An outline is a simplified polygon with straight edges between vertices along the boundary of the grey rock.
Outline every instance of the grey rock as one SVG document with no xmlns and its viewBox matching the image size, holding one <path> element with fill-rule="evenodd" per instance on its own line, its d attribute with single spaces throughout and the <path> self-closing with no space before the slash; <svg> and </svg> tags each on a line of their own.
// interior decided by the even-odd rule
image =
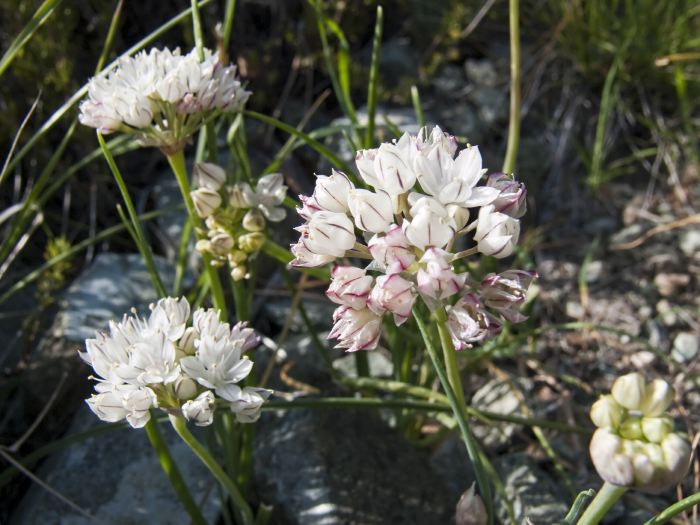
<svg viewBox="0 0 700 525">
<path fill-rule="evenodd" d="M 113 319 L 119 319 L 132 308 L 136 308 L 140 313 L 145 311 L 150 303 L 158 299 L 145 264 L 139 254 L 127 254 L 101 253 L 81 275 L 77 277 L 64 294 L 58 316 L 65 338 L 70 341 L 83 341 L 94 336 L 96 330 L 105 330 L 109 321 Z M 163 258 L 154 257 L 156 268 L 167 288 L 172 283 L 175 275 L 174 267 Z"/>
<path fill-rule="evenodd" d="M 318 300 L 304 300 L 304 307 L 310 322 L 313 326 L 320 330 L 329 330 L 332 324 L 332 315 L 337 305 L 324 297 L 320 295 Z M 281 329 L 284 325 L 290 310 L 291 304 L 291 298 L 279 298 L 265 301 L 261 306 L 261 312 L 277 329 Z M 290 329 L 291 333 L 304 334 L 308 331 L 300 313 L 297 311 L 291 320 Z"/>
<path fill-rule="evenodd" d="M 393 364 L 390 358 L 381 351 L 372 351 L 367 353 L 368 363 L 371 377 L 391 377 L 393 373 Z M 357 377 L 356 360 L 356 355 L 353 353 L 346 353 L 341 357 L 333 361 L 333 367 L 340 372 L 343 376 L 350 377 Z"/>
<path fill-rule="evenodd" d="M 443 479 L 450 496 L 450 501 L 458 501 L 461 496 L 476 480 L 471 461 L 470 460 L 464 443 L 459 434 L 452 434 L 440 444 L 433 453 L 430 460 L 430 464 L 433 470 Z"/>
<path fill-rule="evenodd" d="M 610 237 L 611 245 L 623 244 L 630 241 L 640 236 L 644 232 L 644 228 L 641 224 L 637 223 L 626 227 L 618 231 Z"/>
<path fill-rule="evenodd" d="M 431 471 L 426 453 L 410 445 L 395 431 L 386 426 L 374 413 L 364 410 L 300 410 L 287 411 L 281 415 L 265 414 L 260 421 L 255 440 L 253 475 L 260 501 L 274 506 L 273 522 L 279 524 L 329 525 L 334 524 L 360 524 L 367 525 L 392 523 L 432 525 L 436 523 L 450 523 L 457 502 L 450 500 L 440 477 Z"/>
<path fill-rule="evenodd" d="M 689 362 L 697 356 L 700 349 L 700 339 L 696 334 L 689 332 L 679 332 L 674 339 L 671 353 L 671 357 L 679 363 L 685 363 Z"/>
<path fill-rule="evenodd" d="M 695 228 L 695 229 L 686 230 L 681 233 L 680 240 L 680 245 L 681 249 L 686 256 L 691 257 L 695 256 L 700 250 L 700 229 Z"/>
<path fill-rule="evenodd" d="M 492 379 L 476 391 L 471 400 L 471 405 L 480 410 L 506 415 L 511 415 L 519 412 L 519 401 L 507 382 L 496 379 Z M 485 448 L 492 450 L 498 450 L 510 444 L 513 434 L 522 426 L 512 423 L 501 422 L 491 426 L 480 423 L 474 424 L 473 428 L 475 436 L 480 440 Z M 527 391 L 531 386 L 530 382 L 520 378 L 517 382 L 522 390 Z"/>
<path fill-rule="evenodd" d="M 144 431 L 126 428 L 104 433 L 76 444 L 52 456 L 39 470 L 38 476 L 61 494 L 104 523 L 124 525 L 139 525 L 145 523 L 160 525 L 186 525 L 190 522 L 161 467 Z M 163 427 L 163 432 L 173 456 L 196 501 L 204 500 L 203 513 L 208 523 L 216 523 L 220 509 L 214 479 L 191 451 L 171 429 Z M 34 484 L 23 499 L 12 520 L 15 525 L 91 525 L 96 522 L 88 519 Z M 75 417 L 70 433 L 80 432 L 103 425 L 87 407 L 82 407 Z"/>
<path fill-rule="evenodd" d="M 550 476 L 538 466 L 534 460 L 525 453 L 515 453 L 496 458 L 493 463 L 503 482 L 506 493 L 512 505 L 516 523 L 525 523 L 526 518 L 536 525 L 543 525 L 559 523 L 568 511 L 570 502 L 568 496 L 561 490 L 561 484 Z M 495 502 L 496 514 L 502 523 L 510 523 L 506 506 L 499 496 L 495 496 Z"/>
<path fill-rule="evenodd" d="M 604 263 L 599 260 L 595 260 L 588 263 L 585 268 L 584 275 L 585 279 L 587 283 L 593 283 L 599 281 L 603 273 L 604 269 Z"/>
</svg>

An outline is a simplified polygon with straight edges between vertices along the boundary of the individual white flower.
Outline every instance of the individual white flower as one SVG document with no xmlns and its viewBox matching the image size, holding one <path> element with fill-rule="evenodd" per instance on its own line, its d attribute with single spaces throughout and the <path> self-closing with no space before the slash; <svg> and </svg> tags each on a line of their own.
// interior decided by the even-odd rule
<svg viewBox="0 0 700 525">
<path fill-rule="evenodd" d="M 459 351 L 472 347 L 474 343 L 480 342 L 500 332 L 501 326 L 495 318 L 484 309 L 477 295 L 473 293 L 467 293 L 453 306 L 448 311 L 448 327 L 455 349 Z"/>
<path fill-rule="evenodd" d="M 197 182 L 197 186 L 207 188 L 215 191 L 219 191 L 226 181 L 226 174 L 224 169 L 216 164 L 205 162 L 198 162 L 194 164 L 193 175 Z"/>
<path fill-rule="evenodd" d="M 155 394 L 150 388 L 142 387 L 133 389 L 127 390 L 122 397 L 122 403 L 126 413 L 126 419 L 133 428 L 142 428 L 150 419 L 150 409 L 158 405 Z"/>
<path fill-rule="evenodd" d="M 241 423 L 252 423 L 258 420 L 260 416 L 262 406 L 272 393 L 272 390 L 254 387 L 244 387 L 237 398 L 230 403 L 230 409 L 236 416 L 236 420 Z"/>
<path fill-rule="evenodd" d="M 401 227 L 395 224 L 393 224 L 385 235 L 375 235 L 368 241 L 368 248 L 378 268 L 388 274 L 400 273 L 405 270 L 414 262 L 416 257 Z"/>
<path fill-rule="evenodd" d="M 308 224 L 307 236 L 304 239 L 304 245 L 313 253 L 338 257 L 344 256 L 346 251 L 352 248 L 356 241 L 355 233 L 353 225 L 349 218 L 345 214 L 323 211 L 319 211 L 312 216 Z"/>
<path fill-rule="evenodd" d="M 412 163 L 412 157 L 415 147 L 413 139 L 408 133 L 404 133 L 400 139 L 392 143 L 384 143 L 379 147 L 374 156 L 374 176 L 364 180 L 378 189 L 383 190 L 393 197 L 409 192 L 415 184 L 416 178 Z"/>
<path fill-rule="evenodd" d="M 196 397 L 194 400 L 190 400 L 184 403 L 182 407 L 182 414 L 188 421 L 192 421 L 198 426 L 207 426 L 213 423 L 215 404 L 215 399 L 214 395 L 211 391 L 207 390 Z"/>
<path fill-rule="evenodd" d="M 317 175 L 315 187 L 312 197 L 313 202 L 318 209 L 345 214 L 348 210 L 348 194 L 354 187 L 345 174 L 339 171 L 333 170 L 331 176 Z"/>
<path fill-rule="evenodd" d="M 449 216 L 447 210 L 435 200 L 429 197 L 420 197 L 413 203 L 410 210 L 412 217 L 410 221 L 404 220 L 402 227 L 407 238 L 413 245 L 423 250 L 429 247 L 443 248 L 453 239 L 456 232 L 456 224 L 453 218 Z M 411 195 L 408 200 L 411 202 Z"/>
<path fill-rule="evenodd" d="M 313 252 L 307 245 L 308 235 L 308 225 L 304 225 L 295 229 L 301 233 L 300 239 L 296 244 L 291 246 L 291 253 L 295 256 L 294 260 L 290 262 L 290 266 L 295 267 L 315 267 L 324 265 L 336 259 L 337 256 Z"/>
<path fill-rule="evenodd" d="M 451 266 L 447 260 L 452 255 L 443 250 L 436 248 L 429 248 L 418 262 L 421 266 L 416 276 L 418 291 L 423 295 L 435 300 L 443 300 L 460 291 L 464 286 L 466 274 L 456 275 Z"/>
<path fill-rule="evenodd" d="M 381 186 L 379 181 L 375 173 L 374 162 L 377 156 L 378 149 L 369 149 L 365 150 L 361 150 L 357 151 L 355 159 L 356 166 L 361 177 L 365 182 L 367 184 L 375 188 L 380 188 Z"/>
<path fill-rule="evenodd" d="M 366 275 L 365 270 L 351 266 L 339 266 L 334 267 L 331 273 L 331 283 L 325 295 L 334 302 L 338 304 L 350 306 L 355 309 L 360 309 L 365 308 L 370 291 L 372 287 L 373 277 Z"/>
<path fill-rule="evenodd" d="M 368 350 L 376 348 L 381 334 L 382 323 L 381 316 L 375 315 L 372 311 L 367 308 L 357 310 L 349 306 L 344 305 L 337 308 L 334 312 L 333 317 L 334 325 L 328 337 L 330 339 L 335 339 L 339 340 L 336 348 L 346 348 L 348 352 L 353 352 L 361 350 Z"/>
<path fill-rule="evenodd" d="M 285 209 L 280 207 L 286 197 L 287 187 L 284 183 L 283 175 L 279 173 L 273 173 L 262 176 L 257 182 L 255 191 L 253 190 L 248 183 L 242 183 L 240 186 L 243 197 L 248 207 L 259 209 L 267 219 L 273 222 L 279 222 L 283 220 L 286 215 Z"/>
<path fill-rule="evenodd" d="M 488 205 L 482 207 L 479 212 L 474 240 L 477 242 L 477 247 L 480 253 L 498 258 L 503 258 L 511 255 L 519 239 L 520 227 L 519 221 L 506 214 L 494 211 L 494 205 Z"/>
<path fill-rule="evenodd" d="M 159 147 L 168 154 L 181 150 L 188 139 L 209 118 L 217 112 L 241 109 L 251 93 L 243 90 L 236 76 L 236 66 L 223 66 L 219 61 L 218 54 L 205 48 L 204 60 L 200 61 L 196 49 L 183 57 L 178 49 L 172 52 L 167 48 L 162 50 L 152 49 L 148 54 L 144 51 L 132 57 L 122 57 L 115 68 L 105 76 L 99 76 L 90 80 L 88 87 L 88 98 L 80 104 L 80 121 L 85 125 L 96 128 L 104 134 L 120 131 L 133 134 L 141 145 Z"/>
<path fill-rule="evenodd" d="M 184 333 L 187 322 L 190 316 L 190 306 L 186 298 L 175 298 L 170 297 L 161 299 L 154 305 L 150 305 L 151 313 L 148 320 L 148 324 L 151 329 L 157 329 L 165 333 L 170 341 L 176 341 L 180 339 Z"/>
<path fill-rule="evenodd" d="M 183 357 L 180 361 L 180 366 L 184 372 L 203 386 L 214 390 L 217 396 L 227 399 L 231 397 L 230 386 L 236 384 L 248 376 L 253 366 L 253 361 L 241 357 L 241 349 L 243 342 L 238 339 L 223 338 L 218 340 L 210 335 L 203 335 L 195 344 L 197 348 L 195 355 Z"/>
<path fill-rule="evenodd" d="M 527 317 L 519 312 L 518 308 L 524 303 L 528 289 L 532 280 L 537 276 L 536 272 L 520 270 L 510 270 L 499 274 L 489 274 L 481 282 L 480 292 L 482 300 L 487 307 L 496 310 L 511 322 L 516 323 L 524 321 Z"/>
<path fill-rule="evenodd" d="M 117 373 L 125 383 L 138 385 L 159 384 L 159 383 L 168 384 L 176 381 L 179 376 L 179 367 L 176 362 L 176 348 L 173 342 L 168 339 L 167 335 L 163 332 L 157 330 L 142 333 L 142 339 L 132 345 L 129 349 L 130 354 L 128 366 L 118 369 Z"/>
<path fill-rule="evenodd" d="M 133 428 L 141 428 L 150 420 L 150 408 L 156 407 L 156 397 L 152 390 L 146 387 L 137 387 L 130 385 L 111 385 L 101 384 L 97 394 L 86 400 L 89 407 L 101 420 L 108 422 L 116 422 L 126 419 Z"/>
<path fill-rule="evenodd" d="M 405 279 L 398 274 L 379 276 L 369 296 L 367 303 L 368 308 L 377 315 L 380 316 L 387 310 L 393 314 L 395 324 L 398 326 L 404 323 L 409 317 L 416 298 L 415 288 L 413 283 Z"/>
<path fill-rule="evenodd" d="M 347 200 L 350 211 L 355 220 L 356 226 L 362 230 L 374 233 L 379 233 L 386 232 L 389 228 L 393 221 L 393 208 L 391 198 L 385 191 L 379 191 L 375 193 L 370 191 L 361 189 L 354 189 L 349 191 Z"/>
</svg>

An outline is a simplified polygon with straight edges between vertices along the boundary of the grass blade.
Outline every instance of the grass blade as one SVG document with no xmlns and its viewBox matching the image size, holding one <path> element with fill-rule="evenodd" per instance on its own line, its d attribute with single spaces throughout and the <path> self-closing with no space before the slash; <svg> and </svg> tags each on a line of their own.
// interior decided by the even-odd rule
<svg viewBox="0 0 700 525">
<path fill-rule="evenodd" d="M 371 148 L 374 142 L 375 122 L 377 99 L 378 72 L 383 28 L 383 11 L 382 6 L 377 6 L 376 15 L 371 62 L 369 76 L 367 102 L 367 115 L 368 121 L 364 143 L 366 148 Z"/>
</svg>

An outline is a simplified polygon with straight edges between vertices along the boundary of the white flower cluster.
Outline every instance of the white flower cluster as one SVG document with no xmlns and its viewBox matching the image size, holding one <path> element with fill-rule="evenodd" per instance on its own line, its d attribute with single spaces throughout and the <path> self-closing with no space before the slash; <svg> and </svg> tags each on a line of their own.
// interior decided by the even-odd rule
<svg viewBox="0 0 700 525">
<path fill-rule="evenodd" d="M 195 248 L 201 253 L 211 254 L 213 266 L 221 266 L 228 261 L 233 279 L 237 281 L 249 277 L 247 264 L 250 258 L 255 256 L 262 247 L 266 239 L 266 221 L 279 222 L 285 218 L 286 210 L 280 206 L 284 200 L 287 191 L 282 174 L 274 173 L 262 176 L 257 182 L 255 190 L 247 183 L 239 183 L 232 185 L 226 185 L 226 174 L 223 168 L 213 163 L 197 163 L 193 169 L 198 188 L 190 193 L 197 214 L 204 219 L 207 227 L 207 238 L 199 240 Z"/>
<path fill-rule="evenodd" d="M 261 406 L 272 391 L 260 388 L 242 387 L 238 385 L 251 371 L 254 363 L 243 354 L 258 344 L 258 336 L 242 322 L 232 327 L 219 319 L 219 310 L 198 308 L 192 315 L 192 325 L 188 326 L 190 306 L 185 298 L 164 298 L 152 306 L 148 319 L 125 315 L 121 322 L 110 322 L 109 334 L 98 332 L 96 338 L 86 340 L 86 352 L 79 354 L 94 370 L 97 375 L 96 394 L 87 400 L 89 407 L 101 419 L 110 423 L 126 419 L 133 428 L 143 427 L 150 420 L 150 409 L 158 407 L 170 413 L 179 414 L 201 426 L 210 425 L 213 420 L 216 396 L 227 402 L 239 422 L 253 422 L 259 417 Z"/>
<path fill-rule="evenodd" d="M 152 49 L 147 53 L 143 51 L 132 57 L 124 57 L 119 60 L 117 67 L 106 76 L 95 77 L 90 80 L 88 88 L 89 97 L 80 106 L 80 123 L 97 129 L 104 134 L 120 131 L 134 134 L 141 145 L 158 147 L 169 153 L 178 151 L 206 120 L 218 112 L 241 109 L 251 94 L 241 87 L 234 65 L 223 66 L 215 52 L 204 49 L 204 60 L 200 62 L 196 49 L 183 56 L 178 48 L 172 51 L 166 48 L 162 50 Z"/>
<path fill-rule="evenodd" d="M 690 464 L 691 448 L 688 439 L 673 431 L 673 421 L 666 413 L 674 397 L 673 387 L 659 378 L 647 384 L 640 373 L 632 373 L 618 378 L 613 384 L 611 394 L 602 396 L 591 408 L 591 419 L 598 428 L 594 434 L 590 444 L 590 454 L 596 470 L 605 481 L 618 486 L 633 487 L 646 492 L 659 493 L 672 487 L 684 477 Z"/>
<path fill-rule="evenodd" d="M 458 153 L 456 139 L 436 126 L 429 136 L 425 128 L 416 137 L 405 133 L 398 141 L 383 144 L 377 149 L 358 151 L 355 164 L 362 178 L 374 191 L 356 188 L 344 173 L 335 171 L 329 176 L 318 176 L 313 196 L 300 196 L 303 206 L 298 213 L 307 221 L 297 229 L 301 234 L 299 242 L 292 246 L 293 266 L 306 267 L 323 265 L 344 257 L 372 259 L 366 269 L 349 266 L 335 266 L 327 296 L 341 305 L 335 312 L 331 337 L 339 340 L 338 346 L 352 351 L 375 348 L 380 337 L 382 315 L 391 313 L 397 326 L 407 321 L 419 293 L 429 306 L 448 305 L 448 323 L 456 349 L 461 350 L 499 332 L 502 321 L 487 308 L 514 322 L 525 319 L 516 309 L 522 304 L 533 272 L 513 271 L 488 276 L 483 282 L 473 282 L 465 273 L 457 274 L 453 263 L 461 258 L 477 253 L 502 258 L 510 255 L 518 241 L 521 217 L 526 210 L 524 185 L 503 174 L 493 174 L 484 185 L 477 185 L 485 173 L 478 148 L 469 146 Z M 468 234 L 472 235 L 474 248 L 457 253 L 453 251 L 456 240 Z M 469 222 L 471 208 L 479 208 L 475 221 Z M 377 271 L 383 274 L 375 279 L 366 271 Z M 459 297 L 455 304 L 449 304 L 452 297 Z"/>
</svg>

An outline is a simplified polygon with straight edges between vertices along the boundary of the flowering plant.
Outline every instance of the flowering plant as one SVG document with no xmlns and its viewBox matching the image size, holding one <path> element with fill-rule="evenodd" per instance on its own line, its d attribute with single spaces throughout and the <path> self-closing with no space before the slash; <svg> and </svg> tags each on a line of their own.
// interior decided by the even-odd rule
<svg viewBox="0 0 700 525">
<path fill-rule="evenodd" d="M 235 65 L 222 65 L 218 55 L 204 48 L 204 57 L 200 61 L 196 49 L 183 56 L 178 48 L 173 51 L 166 48 L 162 50 L 152 49 L 147 53 L 143 51 L 132 57 L 124 57 L 119 60 L 117 67 L 106 76 L 93 77 L 88 86 L 89 97 L 80 105 L 80 123 L 95 128 L 103 134 L 122 132 L 134 135 L 137 141 L 144 146 L 155 146 L 170 154 L 182 149 L 189 138 L 207 121 L 221 112 L 241 109 L 250 95 L 241 85 L 237 77 Z"/>
<path fill-rule="evenodd" d="M 217 310 L 199 308 L 192 313 L 192 326 L 188 326 L 190 306 L 185 298 L 165 298 L 152 305 L 149 317 L 126 316 L 119 322 L 110 322 L 109 334 L 99 332 L 95 338 L 86 340 L 86 352 L 79 354 L 94 370 L 97 375 L 96 393 L 87 400 L 89 407 L 102 420 L 112 422 L 126 419 L 133 428 L 143 427 L 151 418 L 151 409 L 157 407 L 170 414 L 181 415 L 201 426 L 211 425 L 217 398 L 227 403 L 239 422 L 252 422 L 258 419 L 263 402 L 272 394 L 270 390 L 239 385 L 252 370 L 253 362 L 244 354 L 258 344 L 259 338 L 244 322 L 233 326 L 221 321 Z"/>
<path fill-rule="evenodd" d="M 353 351 L 376 348 L 380 338 L 383 315 L 390 312 L 397 327 L 408 319 L 418 295 L 433 310 L 447 306 L 447 324 L 455 349 L 462 350 L 499 333 L 504 318 L 517 323 L 526 318 L 518 312 L 535 273 L 519 270 L 487 275 L 481 282 L 458 270 L 457 262 L 476 253 L 502 258 L 512 255 L 521 230 L 519 219 L 525 212 L 525 186 L 504 174 L 492 174 L 484 185 L 477 185 L 485 173 L 478 147 L 469 146 L 457 153 L 457 140 L 436 126 L 429 135 L 425 128 L 416 136 L 405 134 L 397 141 L 357 153 L 356 166 L 364 182 L 375 190 L 357 188 L 344 173 L 335 171 L 329 176 L 318 176 L 313 196 L 300 196 L 303 206 L 298 212 L 306 222 L 298 228 L 300 239 L 291 249 L 296 258 L 291 264 L 298 267 L 319 266 L 347 257 L 371 260 L 364 269 L 342 263 L 334 267 L 327 297 L 340 305 L 333 314 L 334 327 L 329 336 L 338 340 L 338 346 Z M 458 248 L 468 234 L 472 237 L 472 247 L 464 250 Z M 479 208 L 475 219 L 470 222 L 470 209 Z M 377 278 L 367 272 L 379 272 Z"/>
</svg>

